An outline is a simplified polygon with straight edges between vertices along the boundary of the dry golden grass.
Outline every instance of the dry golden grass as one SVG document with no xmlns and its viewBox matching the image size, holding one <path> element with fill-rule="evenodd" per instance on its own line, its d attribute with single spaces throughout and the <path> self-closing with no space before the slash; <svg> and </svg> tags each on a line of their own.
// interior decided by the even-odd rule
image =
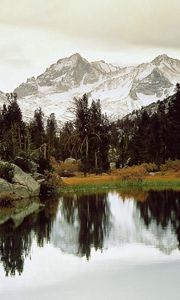
<svg viewBox="0 0 180 300">
<path fill-rule="evenodd" d="M 141 181 L 145 181 L 153 184 L 159 181 L 170 182 L 176 181 L 180 179 L 179 172 L 163 172 L 165 173 L 160 172 L 154 173 L 154 175 L 153 176 L 148 174 L 142 167 L 136 166 L 138 167 L 134 167 L 123 169 L 119 169 L 115 170 L 110 174 L 97 175 L 93 174 L 89 175 L 85 177 L 81 174 L 76 175 L 75 177 L 63 178 L 63 182 L 70 186 L 81 185 L 98 185 L 109 184 L 119 182 L 138 181 L 136 182 L 141 183 Z"/>
<path fill-rule="evenodd" d="M 121 169 L 116 169 L 112 171 L 112 174 L 118 176 L 123 180 L 127 180 L 131 179 L 129 180 L 136 179 L 142 179 L 147 173 L 146 169 L 141 165 L 139 166 L 134 166 Z"/>
<path fill-rule="evenodd" d="M 71 185 L 77 185 L 82 184 L 86 185 L 91 184 L 102 184 L 107 183 L 112 181 L 116 181 L 119 180 L 119 176 L 113 175 L 95 175 L 91 174 L 86 177 L 81 176 L 83 175 L 78 175 L 75 177 L 63 178 L 63 180 L 66 184 Z"/>
<path fill-rule="evenodd" d="M 160 170 L 163 172 L 176 172 L 180 173 L 180 160 L 169 160 L 164 163 L 166 164 L 161 165 Z"/>
<path fill-rule="evenodd" d="M 172 180 L 180 179 L 180 171 L 178 172 L 174 172 L 170 171 L 172 172 L 158 172 L 154 174 L 154 176 L 147 175 L 146 178 L 146 179 L 154 181 L 159 179 L 163 179 Z"/>
</svg>

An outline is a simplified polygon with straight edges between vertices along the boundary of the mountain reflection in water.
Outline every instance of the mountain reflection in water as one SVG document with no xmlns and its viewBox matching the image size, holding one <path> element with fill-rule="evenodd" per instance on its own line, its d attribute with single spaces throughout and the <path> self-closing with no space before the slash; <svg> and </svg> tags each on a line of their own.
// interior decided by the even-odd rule
<svg viewBox="0 0 180 300">
<path fill-rule="evenodd" d="M 5 272 L 6 276 L 15 276 L 16 272 L 22 274 L 25 261 L 27 257 L 34 257 L 31 252 L 32 244 L 36 243 L 38 247 L 43 247 L 48 243 L 54 247 L 59 248 L 62 253 L 67 253 L 87 258 L 88 261 L 91 257 L 92 249 L 103 251 L 103 249 L 110 248 L 116 246 L 120 247 L 123 244 L 137 243 L 152 246 L 159 249 L 168 255 L 175 249 L 180 248 L 180 193 L 173 191 L 163 191 L 159 192 L 155 191 L 143 192 L 139 191 L 127 192 L 116 191 L 102 194 L 82 195 L 75 194 L 73 195 L 65 195 L 59 199 L 55 199 L 47 201 L 45 206 L 39 213 L 33 214 L 25 219 L 23 223 L 17 228 L 10 222 L 0 226 L 0 269 L 2 265 Z"/>
</svg>

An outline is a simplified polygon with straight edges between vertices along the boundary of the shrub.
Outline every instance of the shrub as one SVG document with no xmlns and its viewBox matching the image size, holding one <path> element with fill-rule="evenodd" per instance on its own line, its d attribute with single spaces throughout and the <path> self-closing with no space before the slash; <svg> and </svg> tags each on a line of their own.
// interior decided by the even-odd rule
<svg viewBox="0 0 180 300">
<path fill-rule="evenodd" d="M 15 199 L 15 198 L 13 194 L 8 192 L 2 192 L 4 193 L 0 193 L 0 206 L 3 207 L 7 207 L 12 206 Z"/>
<path fill-rule="evenodd" d="M 45 171 L 50 171 L 51 169 L 51 167 L 49 159 L 45 159 L 41 157 L 37 162 L 39 166 L 38 167 L 37 171 L 42 174 L 44 174 Z"/>
<path fill-rule="evenodd" d="M 0 164 L 0 178 L 7 180 L 8 182 L 12 182 L 12 180 L 14 176 L 14 166 L 11 164 L 10 163 L 1 161 Z"/>
<path fill-rule="evenodd" d="M 169 160 L 164 163 L 166 164 L 161 165 L 160 169 L 162 172 L 166 171 L 170 171 L 179 172 L 180 170 L 180 160 L 173 160 L 175 161 L 171 160 Z"/>
<path fill-rule="evenodd" d="M 119 177 L 123 180 L 136 180 L 141 181 L 143 178 L 147 173 L 146 169 L 141 165 L 142 166 L 134 166 L 121 169 L 118 169 L 112 172 L 114 173 L 112 174 L 116 175 L 121 176 Z"/>
<path fill-rule="evenodd" d="M 144 163 L 143 162 L 142 167 L 144 167 L 147 172 L 158 172 L 159 171 L 159 167 L 154 163 Z"/>
<path fill-rule="evenodd" d="M 32 165 L 31 164 L 31 163 L 29 159 L 24 157 L 17 157 L 14 159 L 14 163 L 18 166 L 25 172 L 31 172 Z"/>
<path fill-rule="evenodd" d="M 44 180 L 41 184 L 40 191 L 40 195 L 43 196 L 47 197 L 50 196 L 57 194 L 58 194 L 58 188 L 64 184 L 60 176 L 54 173 L 53 173 L 46 171 L 45 174 L 45 182 Z"/>
<path fill-rule="evenodd" d="M 59 176 L 64 177 L 71 177 L 75 176 L 75 173 L 79 171 L 80 165 L 81 164 L 77 161 L 67 161 L 58 163 L 55 159 L 55 158 L 52 157 L 51 160 L 51 164 L 54 170 Z"/>
</svg>

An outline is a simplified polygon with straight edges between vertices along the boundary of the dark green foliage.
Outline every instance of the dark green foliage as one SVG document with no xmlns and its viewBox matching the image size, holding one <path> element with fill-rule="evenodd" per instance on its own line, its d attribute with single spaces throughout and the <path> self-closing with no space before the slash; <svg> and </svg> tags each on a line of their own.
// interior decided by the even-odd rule
<svg viewBox="0 0 180 300">
<path fill-rule="evenodd" d="M 59 145 L 59 149 L 60 159 L 63 161 L 68 158 L 70 157 L 74 157 L 76 160 L 78 156 L 75 150 L 75 148 L 78 143 L 78 137 L 76 133 L 75 134 L 75 130 L 73 122 L 69 122 L 68 120 L 63 126 L 60 131 Z"/>
<path fill-rule="evenodd" d="M 57 157 L 59 153 L 58 154 L 58 150 L 57 150 L 59 145 L 57 135 L 57 124 L 56 120 L 55 115 L 56 114 L 52 113 L 47 120 L 46 133 L 47 151 L 47 155 L 48 157 L 52 156 L 56 156 Z"/>
<path fill-rule="evenodd" d="M 159 166 L 169 159 L 175 160 L 180 158 L 180 85 L 177 83 L 175 94 L 164 101 L 159 101 L 158 106 L 155 112 L 148 112 L 144 109 L 135 112 L 122 119 L 115 122 L 110 122 L 107 117 L 102 113 L 100 101 L 92 101 L 89 106 L 87 94 L 80 98 L 74 99 L 74 106 L 75 120 L 70 122 L 65 123 L 59 132 L 56 120 L 54 114 L 51 114 L 47 120 L 46 126 L 44 123 L 44 115 L 41 109 L 37 109 L 32 120 L 29 124 L 23 121 L 21 111 L 18 105 L 16 94 L 7 94 L 9 105 L 3 105 L 0 115 L 0 159 L 14 162 L 26 172 L 32 172 L 32 167 L 33 161 L 40 166 L 38 171 L 43 174 L 45 170 L 50 170 L 50 157 L 54 156 L 57 161 L 63 161 L 67 158 L 72 157 L 80 161 L 81 170 L 85 175 L 89 172 L 97 173 L 107 172 L 109 169 L 109 162 L 116 162 L 117 167 L 145 163 L 154 163 Z"/>
<path fill-rule="evenodd" d="M 75 100 L 75 124 L 74 137 L 76 137 L 77 144 L 76 149 L 76 153 L 79 153 L 79 157 L 81 160 L 82 171 L 83 171 L 85 176 L 87 172 L 92 172 L 101 173 L 108 170 L 109 168 L 108 154 L 110 143 L 110 125 L 108 120 L 106 116 L 102 114 L 101 109 L 100 100 L 93 101 L 89 108 L 87 95 L 86 94 L 81 98 Z"/>
<path fill-rule="evenodd" d="M 45 141 L 45 134 L 44 123 L 43 119 L 44 115 L 41 108 L 40 108 L 35 111 L 33 120 L 32 121 L 30 124 L 30 133 L 32 144 L 34 148 L 35 149 L 39 148 Z"/>
<path fill-rule="evenodd" d="M 117 165 L 122 167 L 125 165 L 135 165 L 143 163 L 154 163 L 158 165 L 165 163 L 166 160 L 171 159 L 180 159 L 180 88 L 178 83 L 176 87 L 176 92 L 169 100 L 168 108 L 165 104 L 165 101 L 159 101 L 157 111 L 149 115 L 145 110 L 140 111 L 136 114 L 130 115 L 122 120 L 113 124 L 112 137 L 113 135 L 113 144 L 116 149 L 118 158 L 117 160 Z"/>
<path fill-rule="evenodd" d="M 42 174 L 44 174 L 44 171 L 51 171 L 51 167 L 49 159 L 41 157 L 40 157 L 38 161 L 37 162 L 39 166 L 38 168 L 38 172 Z"/>
<path fill-rule="evenodd" d="M 7 94 L 7 98 L 9 102 L 8 108 L 5 104 L 0 113 L 0 156 L 2 159 L 9 160 L 14 158 L 24 147 L 24 123 L 22 120 L 22 115 L 21 111 L 17 102 L 17 95 L 12 93 L 11 94 Z"/>
<path fill-rule="evenodd" d="M 5 162 L 1 161 L 0 164 L 0 178 L 7 180 L 8 182 L 12 182 L 12 180 L 14 176 L 14 169 L 13 165 L 7 162 Z"/>
<path fill-rule="evenodd" d="M 30 158 L 26 152 L 22 152 L 18 155 L 20 156 L 15 157 L 14 162 L 17 166 L 18 166 L 25 172 L 29 173 L 33 173 L 35 166 L 35 164 Z"/>
<path fill-rule="evenodd" d="M 57 190 L 56 186 L 51 183 L 52 182 L 45 181 L 41 183 L 40 190 L 40 196 L 43 197 L 48 197 L 48 196 L 52 197 L 52 195 L 56 195 L 57 194 Z"/>
</svg>

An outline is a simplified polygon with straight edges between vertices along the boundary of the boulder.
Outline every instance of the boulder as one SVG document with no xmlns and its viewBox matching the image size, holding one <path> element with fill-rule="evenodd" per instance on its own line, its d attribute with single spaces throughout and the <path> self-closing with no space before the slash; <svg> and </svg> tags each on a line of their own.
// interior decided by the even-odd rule
<svg viewBox="0 0 180 300">
<path fill-rule="evenodd" d="M 77 160 L 73 158 L 70 157 L 68 158 L 63 162 L 66 163 L 73 164 L 77 163 Z"/>
<path fill-rule="evenodd" d="M 40 185 L 31 175 L 26 173 L 22 171 L 22 169 L 15 165 L 13 165 L 14 169 L 14 176 L 12 182 L 13 183 L 10 183 L 3 179 L 0 179 L 0 193 L 6 192 L 10 192 L 14 194 L 16 198 L 29 198 L 39 196 L 40 190 Z"/>
<path fill-rule="evenodd" d="M 13 192 L 13 189 L 12 184 L 11 184 L 4 179 L 0 178 L 0 193 L 3 192 L 1 193 L 8 192 Z"/>
</svg>

